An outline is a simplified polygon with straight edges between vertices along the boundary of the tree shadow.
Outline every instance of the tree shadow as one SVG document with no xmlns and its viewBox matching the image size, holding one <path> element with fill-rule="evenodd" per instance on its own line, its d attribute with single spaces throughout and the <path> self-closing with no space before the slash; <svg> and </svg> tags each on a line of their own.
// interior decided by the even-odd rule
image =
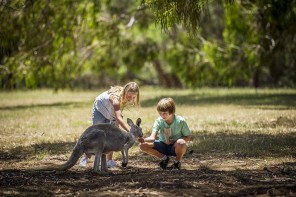
<svg viewBox="0 0 296 197">
<path fill-rule="evenodd" d="M 241 157 L 275 157 L 296 156 L 296 136 L 294 132 L 283 134 L 272 135 L 264 134 L 257 134 L 251 131 L 241 134 L 229 134 L 222 132 L 212 134 L 206 133 L 193 133 L 193 142 L 189 148 L 196 152 L 203 154 L 214 155 L 218 154 L 221 155 L 225 155 L 234 154 Z"/>
<path fill-rule="evenodd" d="M 200 166 L 195 169 L 175 171 L 171 170 L 162 170 L 154 168 L 141 166 L 141 168 L 133 165 L 138 162 L 148 163 L 146 162 L 143 155 L 135 154 L 129 158 L 131 163 L 123 170 L 115 171 L 113 175 L 107 177 L 95 174 L 88 170 L 75 169 L 71 169 L 65 172 L 38 172 L 34 174 L 15 170 L 0 170 L 0 173 L 3 178 L 0 181 L 6 192 L 12 191 L 18 194 L 34 196 L 35 195 L 49 196 L 56 195 L 55 191 L 61 191 L 73 194 L 81 193 L 90 194 L 98 194 L 103 191 L 105 192 L 113 188 L 111 191 L 118 192 L 124 188 L 124 191 L 131 194 L 139 188 L 150 188 L 144 191 L 152 191 L 162 193 L 164 190 L 166 195 L 181 195 L 186 194 L 190 195 L 193 192 L 202 196 L 220 193 L 216 196 L 234 196 L 264 194 L 275 192 L 285 195 L 289 192 L 295 192 L 296 183 L 290 180 L 295 180 L 296 176 L 296 162 L 284 163 L 271 166 L 267 169 L 253 170 L 246 170 L 242 169 L 230 171 L 213 170 L 209 168 Z M 242 134 L 229 134 L 221 132 L 216 134 L 196 133 L 193 135 L 195 143 L 189 146 L 196 153 L 210 157 L 215 160 L 226 156 L 231 153 L 235 158 L 239 159 L 251 157 L 259 158 L 270 157 L 282 157 L 289 156 L 296 157 L 296 137 L 293 133 L 276 135 L 256 134 L 251 132 Z M 26 160 L 43 152 L 47 152 L 50 156 L 70 153 L 76 142 L 58 142 L 56 143 L 44 143 L 33 145 L 27 149 L 22 147 L 17 150 L 12 149 L 5 153 L 1 152 L 1 160 Z M 224 188 L 222 192 L 218 193 L 221 188 Z M 20 155 L 24 155 L 25 157 L 18 158 Z M 7 158 L 7 154 L 13 157 Z M 61 160 L 65 163 L 65 157 Z M 200 155 L 196 158 L 200 160 Z M 114 193 L 109 193 L 109 195 L 114 195 Z"/>
<path fill-rule="evenodd" d="M 178 170 L 163 170 L 156 167 L 151 167 L 151 162 L 144 160 L 145 155 L 137 154 L 130 155 L 130 161 L 128 167 L 113 171 L 113 174 L 109 176 L 104 176 L 94 173 L 89 169 L 85 170 L 80 168 L 74 167 L 67 171 L 59 172 L 53 171 L 32 173 L 19 170 L 0 170 L 0 188 L 3 187 L 3 191 L 7 193 L 11 192 L 16 196 L 22 196 L 26 195 L 33 196 L 74 195 L 81 194 L 94 196 L 99 195 L 111 196 L 134 195 L 150 195 L 148 193 L 172 196 L 194 195 L 203 196 L 252 196 L 268 194 L 272 196 L 277 196 L 273 194 L 285 195 L 296 192 L 296 162 L 288 162 L 274 165 L 264 169 L 249 170 L 247 169 L 239 169 L 230 171 L 224 170 L 214 170 L 206 166 L 198 165 L 194 168 L 189 170 L 184 169 Z M 199 160 L 201 155 L 217 160 L 224 157 L 230 153 L 237 159 L 252 157 L 280 157 L 291 156 L 295 157 L 296 137 L 293 133 L 276 135 L 256 134 L 251 132 L 242 134 L 229 134 L 222 132 L 216 134 L 198 133 L 194 133 L 194 143 L 188 146 L 200 156 L 192 155 Z M 70 153 L 76 142 L 58 142 L 56 143 L 44 143 L 33 145 L 25 149 L 20 147 L 16 153 L 13 149 L 7 152 L 11 155 L 26 155 L 21 158 L 13 157 L 8 159 L 26 160 L 39 154 L 45 152 L 51 156 Z M 3 154 L 1 151 L 1 159 L 7 159 Z M 187 161 L 192 156 L 186 155 Z M 62 158 L 64 163 L 66 158 Z"/>
<path fill-rule="evenodd" d="M 76 143 L 77 142 L 56 142 L 54 143 L 45 143 L 35 144 L 27 147 L 21 146 L 15 147 L 11 149 L 7 150 L 0 150 L 0 160 L 10 161 L 11 160 L 29 160 L 30 158 L 45 154 L 50 156 L 64 154 L 71 152 L 74 147 Z"/>
<path fill-rule="evenodd" d="M 22 105 L 4 106 L 0 106 L 0 110 L 18 110 L 32 108 L 44 108 L 59 107 L 63 108 L 74 107 L 79 107 L 88 106 L 88 102 L 55 102 L 57 103 L 40 104 L 36 104 Z"/>
<path fill-rule="evenodd" d="M 192 137 L 192 141 L 189 145 L 189 149 L 193 150 L 194 152 L 213 156 L 218 154 L 222 155 L 233 154 L 239 155 L 242 157 L 252 156 L 250 157 L 265 157 L 269 156 L 274 157 L 296 156 L 296 136 L 294 132 L 274 135 L 262 134 L 257 134 L 251 131 L 240 134 L 232 134 L 225 132 L 212 133 L 202 132 L 193 132 Z M 6 150 L 0 150 L 0 159 L 8 161 L 11 160 L 25 160 L 35 156 L 45 154 L 50 156 L 70 153 L 77 142 L 56 142 L 54 143 L 44 143 L 36 144 L 26 147 L 21 146 Z M 129 158 L 137 157 L 137 155 L 133 156 Z"/>
<path fill-rule="evenodd" d="M 292 93 L 288 93 L 282 94 L 278 93 L 274 94 L 270 93 L 270 94 L 239 94 L 215 95 L 206 94 L 198 93 L 193 93 L 185 96 L 181 95 L 171 96 L 179 106 L 180 105 L 198 106 L 203 105 L 215 105 L 228 104 L 237 105 L 254 106 L 258 107 L 259 106 L 263 106 L 263 109 L 285 109 L 296 109 L 296 94 Z M 160 99 L 164 98 L 169 96 L 165 94 L 154 98 L 141 101 L 141 107 L 149 107 L 156 106 Z"/>
<path fill-rule="evenodd" d="M 289 196 L 296 192 L 296 184 L 295 179 L 296 167 L 296 163 L 281 164 L 272 166 L 272 171 L 260 170 L 244 170 L 222 171 L 213 170 L 203 167 L 192 170 L 164 170 L 149 168 L 145 168 L 131 167 L 116 171 L 111 176 L 103 176 L 93 173 L 89 170 L 79 171 L 72 170 L 58 173 L 56 172 L 42 172 L 32 173 L 17 171 L 0 171 L 1 176 L 6 178 L 0 180 L 0 185 L 3 186 L 3 191 L 12 192 L 17 196 L 22 196 L 26 195 L 33 196 L 74 195 L 82 194 L 85 196 L 139 196 L 153 196 L 157 195 L 174 196 L 253 196 L 261 195 L 274 196 Z M 283 166 L 288 166 L 292 169 L 289 173 L 283 173 Z"/>
</svg>

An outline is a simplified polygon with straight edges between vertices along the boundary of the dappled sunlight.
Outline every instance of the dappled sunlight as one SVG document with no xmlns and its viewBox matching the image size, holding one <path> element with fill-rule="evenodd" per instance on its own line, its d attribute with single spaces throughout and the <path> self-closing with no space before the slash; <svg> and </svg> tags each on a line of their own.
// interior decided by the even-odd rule
<svg viewBox="0 0 296 197">
<path fill-rule="evenodd" d="M 186 105 L 194 106 L 203 105 L 235 105 L 250 106 L 266 108 L 275 109 L 283 107 L 286 109 L 295 109 L 296 105 L 296 95 L 295 91 L 291 90 L 285 91 L 278 90 L 271 91 L 261 90 L 255 91 L 251 89 L 215 89 L 208 89 L 210 90 L 204 89 L 198 90 L 193 90 L 184 94 L 162 93 L 158 96 L 144 100 L 141 103 L 143 107 L 150 107 L 154 105 L 163 97 L 171 96 L 176 102 L 179 106 Z"/>
<path fill-rule="evenodd" d="M 93 100 L 96 96 L 96 91 L 74 91 L 60 90 L 59 92 L 55 92 L 51 89 L 42 89 L 44 90 L 26 91 L 5 92 L 1 92 L 0 96 L 1 100 L 0 110 L 9 109 L 24 109 L 34 107 L 63 107 L 72 106 L 74 107 L 86 105 L 93 102 Z"/>
<path fill-rule="evenodd" d="M 46 172 L 26 173 L 23 169 L 41 166 L 61 164 L 67 161 L 76 143 L 83 131 L 91 125 L 91 115 L 92 101 L 97 92 L 88 92 L 87 95 L 93 97 L 86 99 L 82 92 L 73 92 L 61 95 L 57 94 L 53 100 L 48 100 L 43 104 L 44 96 L 50 94 L 42 92 L 39 94 L 27 92 L 23 104 L 18 94 L 4 95 L 4 99 L 0 101 L 0 117 L 1 130 L 0 165 L 0 174 L 5 179 L 0 179 L 2 185 L 6 185 L 6 193 L 13 192 L 15 194 L 24 192 L 30 194 L 32 185 L 38 185 L 32 194 L 57 195 L 72 195 L 123 194 L 165 196 L 189 194 L 193 192 L 202 196 L 208 194 L 230 196 L 240 196 L 246 193 L 250 194 L 255 191 L 259 194 L 266 194 L 271 192 L 285 195 L 290 192 L 295 193 L 291 186 L 295 186 L 296 166 L 296 135 L 295 91 L 265 90 L 258 91 L 241 89 L 228 90 L 224 89 L 180 90 L 170 90 L 142 88 L 141 108 L 131 108 L 123 111 L 124 119 L 128 118 L 135 119 L 141 117 L 144 136 L 149 137 L 154 120 L 158 117 L 156 105 L 160 98 L 170 96 L 176 100 L 176 113 L 184 117 L 192 131 L 192 140 L 188 144 L 188 151 L 184 157 L 180 171 L 169 169 L 161 170 L 158 165 L 159 160 L 139 151 L 138 142 L 129 150 L 129 162 L 126 168 L 121 167 L 121 152 L 114 152 L 114 158 L 118 167 L 110 170 L 111 174 L 107 176 L 98 175 L 92 172 L 94 157 L 90 158 L 88 168 L 81 168 L 78 163 L 66 172 Z M 285 190 L 278 190 L 274 185 L 275 183 Z M 260 183 L 260 190 L 256 185 Z M 173 164 L 171 159 L 169 166 Z"/>
<path fill-rule="evenodd" d="M 111 175 L 107 176 L 101 176 L 92 172 L 88 169 L 75 169 L 65 172 L 54 173 L 44 172 L 29 173 L 16 171 L 2 171 L 0 170 L 1 175 L 5 176 L 10 183 L 10 188 L 14 187 L 16 191 L 29 192 L 30 188 L 25 185 L 38 183 L 39 187 L 35 189 L 34 193 L 45 195 L 87 194 L 90 195 L 101 195 L 104 193 L 110 195 L 123 195 L 127 192 L 134 195 L 146 194 L 147 195 L 167 196 L 180 195 L 199 195 L 214 194 L 225 196 L 233 195 L 236 196 L 242 196 L 246 194 L 252 194 L 256 193 L 256 195 L 269 193 L 274 194 L 276 193 L 285 196 L 295 193 L 295 182 L 293 176 L 295 172 L 296 163 L 288 163 L 272 165 L 260 170 L 252 170 L 242 169 L 230 170 L 212 169 L 206 166 L 202 166 L 198 168 L 190 170 L 161 170 L 153 167 L 139 168 L 139 164 L 132 162 L 130 167 L 123 169 L 119 167 L 113 170 Z M 276 188 L 272 182 L 278 180 Z M 112 190 L 109 189 L 112 184 Z"/>
<path fill-rule="evenodd" d="M 296 157 L 296 137 L 294 132 L 287 134 L 272 135 L 256 134 L 253 132 L 248 132 L 241 134 L 233 134 L 224 132 L 212 134 L 208 134 L 206 133 L 195 134 L 193 144 L 192 142 L 191 148 L 197 152 L 211 155 L 211 153 L 223 155 L 228 155 L 229 153 L 244 157 L 249 157 L 247 156 L 256 157 L 262 157 L 262 158 L 271 156 L 275 157 L 288 156 Z"/>
</svg>

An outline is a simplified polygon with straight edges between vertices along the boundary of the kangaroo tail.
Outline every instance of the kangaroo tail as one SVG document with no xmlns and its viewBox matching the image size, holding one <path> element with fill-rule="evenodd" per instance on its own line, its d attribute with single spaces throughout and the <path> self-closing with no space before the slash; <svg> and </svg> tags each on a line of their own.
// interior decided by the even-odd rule
<svg viewBox="0 0 296 197">
<path fill-rule="evenodd" d="M 84 149 L 77 143 L 73 150 L 71 155 L 67 162 L 61 165 L 61 170 L 67 170 L 74 166 L 82 155 L 83 155 L 84 151 Z"/>
<path fill-rule="evenodd" d="M 63 164 L 59 165 L 53 164 L 54 165 L 43 166 L 26 169 L 25 171 L 65 171 L 69 169 L 75 165 L 79 159 L 83 154 L 83 152 L 84 152 L 82 147 L 77 144 L 79 143 L 77 143 L 73 150 L 71 155 L 67 162 L 66 162 Z"/>
</svg>

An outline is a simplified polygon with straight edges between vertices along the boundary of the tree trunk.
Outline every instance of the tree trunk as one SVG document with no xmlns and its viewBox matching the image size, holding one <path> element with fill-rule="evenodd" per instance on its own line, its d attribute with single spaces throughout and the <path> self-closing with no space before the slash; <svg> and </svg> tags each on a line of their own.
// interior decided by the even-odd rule
<svg viewBox="0 0 296 197">
<path fill-rule="evenodd" d="M 182 85 L 178 77 L 173 73 L 166 73 L 163 69 L 159 60 L 155 60 L 154 59 L 153 64 L 158 76 L 159 83 L 165 87 L 169 88 L 176 87 L 182 87 Z"/>
</svg>

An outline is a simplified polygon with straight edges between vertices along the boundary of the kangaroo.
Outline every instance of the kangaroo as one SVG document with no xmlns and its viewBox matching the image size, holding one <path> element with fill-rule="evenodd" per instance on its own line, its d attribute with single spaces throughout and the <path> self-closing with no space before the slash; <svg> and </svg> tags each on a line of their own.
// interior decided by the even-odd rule
<svg viewBox="0 0 296 197">
<path fill-rule="evenodd" d="M 39 171 L 48 171 L 52 170 L 61 171 L 65 171 L 69 169 L 75 165 L 79 159 L 84 153 L 88 156 L 95 154 L 95 159 L 93 167 L 93 171 L 99 173 L 105 173 L 109 171 L 106 164 L 106 154 L 112 151 L 121 151 L 122 157 L 122 167 L 126 167 L 128 163 L 128 150 L 132 147 L 135 142 L 135 137 L 143 137 L 142 129 L 140 126 L 141 120 L 142 119 L 138 118 L 135 125 L 132 120 L 128 118 L 127 121 L 128 125 L 131 127 L 130 132 L 124 131 L 118 127 L 110 124 L 105 124 L 105 123 L 93 125 L 87 128 L 82 134 L 76 144 L 69 159 L 64 164 L 46 167 L 42 167 L 33 169 L 30 170 Z"/>
</svg>

